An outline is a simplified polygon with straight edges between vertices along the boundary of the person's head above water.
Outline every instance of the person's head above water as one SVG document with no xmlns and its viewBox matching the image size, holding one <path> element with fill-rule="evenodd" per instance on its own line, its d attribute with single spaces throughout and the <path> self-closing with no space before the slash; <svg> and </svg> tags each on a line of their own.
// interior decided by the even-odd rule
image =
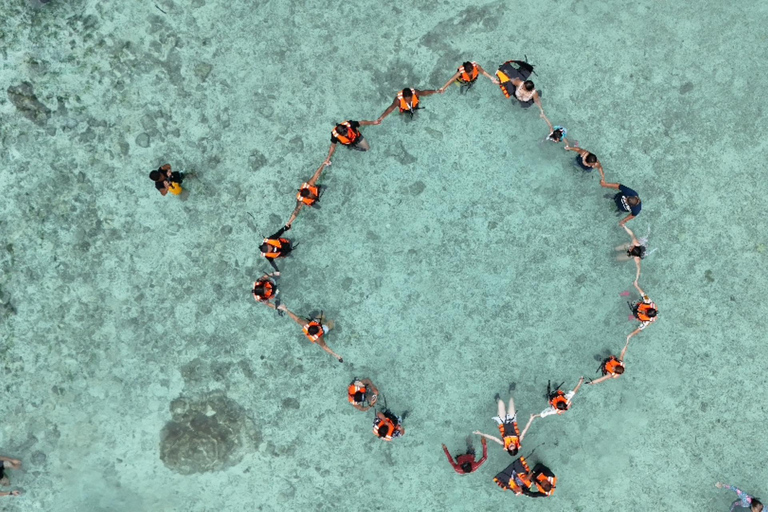
<svg viewBox="0 0 768 512">
<path fill-rule="evenodd" d="M 646 247 L 643 245 L 635 245 L 637 246 L 632 246 L 630 250 L 628 252 L 629 255 L 634 257 L 638 257 L 642 259 L 645 257 L 646 253 Z"/>
<path fill-rule="evenodd" d="M 354 395 L 354 401 L 357 403 L 361 403 L 365 400 L 366 396 L 364 392 L 360 391 L 356 391 Z"/>
<path fill-rule="evenodd" d="M 625 369 L 623 365 L 618 365 L 613 371 L 615 372 L 613 373 L 620 375 L 624 373 Z"/>
<path fill-rule="evenodd" d="M 408 98 L 412 97 L 412 91 L 410 88 L 406 88 L 402 90 L 402 94 L 404 98 Z"/>
<path fill-rule="evenodd" d="M 562 129 L 558 128 L 559 129 L 554 129 L 550 137 L 553 140 L 559 142 L 563 137 L 563 133 Z"/>
<path fill-rule="evenodd" d="M 761 501 L 757 498 L 753 497 L 751 502 L 751 506 L 750 508 L 751 512 L 762 512 L 764 508 L 764 507 Z"/>
<path fill-rule="evenodd" d="M 530 80 L 526 80 L 523 84 L 525 90 L 528 91 L 533 91 L 535 87 L 534 83 Z"/>
<path fill-rule="evenodd" d="M 380 437 L 384 437 L 389 433 L 389 429 L 387 424 L 382 422 L 382 424 L 378 427 L 377 431 L 377 435 Z"/>
<path fill-rule="evenodd" d="M 465 462 L 460 466 L 462 471 L 465 473 L 469 473 L 471 472 L 473 467 L 471 462 Z"/>
<path fill-rule="evenodd" d="M 567 401 L 558 401 L 556 404 L 556 408 L 560 410 L 567 410 L 568 406 L 568 405 Z"/>
<path fill-rule="evenodd" d="M 648 317 L 653 318 L 657 316 L 657 309 L 653 308 L 649 308 L 644 312 Z"/>
<path fill-rule="evenodd" d="M 344 136 L 348 135 L 349 130 L 347 126 L 342 124 L 340 124 L 336 126 L 336 131 L 340 134 Z"/>
<path fill-rule="evenodd" d="M 299 189 L 299 195 L 306 198 L 306 197 L 310 196 L 310 192 L 309 188 L 301 188 L 303 189 Z"/>
<path fill-rule="evenodd" d="M 513 456 L 518 454 L 517 453 L 519 452 L 519 449 L 514 443 L 507 448 L 508 453 Z"/>
<path fill-rule="evenodd" d="M 636 196 L 632 196 L 627 198 L 626 197 L 626 201 L 629 206 L 632 207 L 639 205 L 641 202 L 640 198 Z"/>
<path fill-rule="evenodd" d="M 307 328 L 307 332 L 311 335 L 316 335 L 320 332 L 321 328 L 320 326 L 316 325 L 311 325 Z"/>
<path fill-rule="evenodd" d="M 596 155 L 593 154 L 588 152 L 586 156 L 584 157 L 584 161 L 589 164 L 594 164 L 598 161 Z"/>
<path fill-rule="evenodd" d="M 266 253 L 270 252 L 271 245 L 265 242 L 259 246 L 259 248 L 262 253 Z"/>
<path fill-rule="evenodd" d="M 154 170 L 149 173 L 149 178 L 155 182 L 160 181 L 163 177 L 159 170 Z"/>
<path fill-rule="evenodd" d="M 537 485 L 545 492 L 549 492 L 552 488 L 552 484 L 547 480 L 537 480 Z"/>
<path fill-rule="evenodd" d="M 463 67 L 465 72 L 467 73 L 471 73 L 473 71 L 474 67 L 472 63 L 472 62 L 467 61 L 462 64 Z"/>
</svg>

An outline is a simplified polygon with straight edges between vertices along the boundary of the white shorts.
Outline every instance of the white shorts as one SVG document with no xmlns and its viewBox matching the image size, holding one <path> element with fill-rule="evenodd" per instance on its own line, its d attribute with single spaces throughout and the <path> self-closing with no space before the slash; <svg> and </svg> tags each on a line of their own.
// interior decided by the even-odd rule
<svg viewBox="0 0 768 512">
<path fill-rule="evenodd" d="M 493 417 L 492 419 L 496 421 L 499 425 L 510 422 L 516 422 L 516 412 L 513 414 L 507 414 L 503 419 L 498 416 Z"/>
</svg>

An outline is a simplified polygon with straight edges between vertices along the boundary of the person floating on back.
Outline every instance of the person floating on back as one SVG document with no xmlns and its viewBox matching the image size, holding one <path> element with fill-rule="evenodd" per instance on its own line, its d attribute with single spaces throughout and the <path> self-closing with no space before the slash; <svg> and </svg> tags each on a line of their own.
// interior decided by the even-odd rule
<svg viewBox="0 0 768 512">
<path fill-rule="evenodd" d="M 566 144 L 564 148 L 567 151 L 573 151 L 578 153 L 575 159 L 575 164 L 582 170 L 589 173 L 595 169 L 599 170 L 602 179 L 604 179 L 604 172 L 601 164 L 596 156 L 592 153 L 584 149 L 577 147 L 572 147 Z"/>
<path fill-rule="evenodd" d="M 525 433 L 521 435 L 517 424 L 517 417 L 515 407 L 514 400 L 511 396 L 507 409 L 499 394 L 494 397 L 497 402 L 498 415 L 493 418 L 497 423 L 501 439 L 491 435 L 485 434 L 479 431 L 473 433 L 481 436 L 486 439 L 491 440 L 501 445 L 511 456 L 515 456 L 519 452 Z"/>
<path fill-rule="evenodd" d="M 763 512 L 764 508 L 763 504 L 759 499 L 744 492 L 732 485 L 723 484 L 720 482 L 716 482 L 715 485 L 718 489 L 726 489 L 731 490 L 737 493 L 737 499 L 731 505 L 730 512 L 732 512 L 737 508 L 748 509 L 752 512 Z"/>
<path fill-rule="evenodd" d="M 378 125 L 382 121 L 352 121 L 348 120 L 339 124 L 332 130 L 331 143 L 327 157 L 324 163 L 326 166 L 331 165 L 331 159 L 336 150 L 337 144 L 341 144 L 349 149 L 353 149 L 359 151 L 367 151 L 371 148 L 368 143 L 359 130 L 360 126 Z"/>
<path fill-rule="evenodd" d="M 314 344 L 318 345 L 325 351 L 337 359 L 341 363 L 343 363 L 343 358 L 331 350 L 325 343 L 324 337 L 334 326 L 333 322 L 326 320 L 322 312 L 318 315 L 311 318 L 301 318 L 288 309 L 283 303 L 275 308 L 286 313 L 287 313 L 292 320 L 301 326 L 305 336 Z"/>
<path fill-rule="evenodd" d="M 516 495 L 520 495 L 524 494 L 524 490 L 530 488 L 533 482 L 530 475 L 531 471 L 526 458 L 521 456 L 494 477 L 494 482 L 504 490 L 510 490 Z"/>
<path fill-rule="evenodd" d="M 441 444 L 444 452 L 455 472 L 463 475 L 472 473 L 481 467 L 487 459 L 487 440 L 483 437 L 481 441 L 483 452 L 480 460 L 476 460 L 476 454 L 472 442 L 471 436 L 467 436 L 466 441 L 466 453 L 455 456 L 455 462 L 445 444 Z"/>
<path fill-rule="evenodd" d="M 286 257 L 291 254 L 294 247 L 290 239 L 282 237 L 283 233 L 291 228 L 289 225 L 284 226 L 274 234 L 264 239 L 260 247 L 261 255 L 266 258 L 275 271 L 279 273 L 279 269 L 274 260 Z"/>
<path fill-rule="evenodd" d="M 416 111 L 422 108 L 420 98 L 429 96 L 439 92 L 438 90 L 419 90 L 411 88 L 406 88 L 399 92 L 391 104 L 377 120 L 379 122 L 383 121 L 389 114 L 397 108 L 401 114 L 409 114 L 412 119 Z"/>
<path fill-rule="evenodd" d="M 528 487 L 523 489 L 523 494 L 531 498 L 549 497 L 554 493 L 557 481 L 557 478 L 551 470 L 546 466 L 539 463 L 533 469 L 530 474 L 531 483 Z"/>
<path fill-rule="evenodd" d="M 348 386 L 348 401 L 352 406 L 361 411 L 366 411 L 377 403 L 379 391 L 370 379 L 366 378 L 362 379 L 355 378 Z"/>
<path fill-rule="evenodd" d="M 535 103 L 539 108 L 542 114 L 543 110 L 540 99 L 541 93 L 535 89 L 535 83 L 528 79 L 533 71 L 533 66 L 527 62 L 514 60 L 510 60 L 501 65 L 497 70 L 496 75 L 500 87 L 506 98 L 513 98 L 518 101 L 521 107 L 528 108 Z"/>
<path fill-rule="evenodd" d="M 609 379 L 615 379 L 620 377 L 624 373 L 625 369 L 624 360 L 629 343 L 628 339 L 619 357 L 617 358 L 613 355 L 610 356 L 603 361 L 597 371 L 601 372 L 602 377 L 587 383 L 591 385 L 598 384 Z"/>
<path fill-rule="evenodd" d="M 463 94 L 469 90 L 476 82 L 480 74 L 484 75 L 495 84 L 499 84 L 498 80 L 491 75 L 478 64 L 474 61 L 470 62 L 469 61 L 463 63 L 458 69 L 456 73 L 447 81 L 445 85 L 438 90 L 441 94 L 444 93 L 451 84 L 455 83 L 460 86 L 460 94 Z"/>
<path fill-rule="evenodd" d="M 182 189 L 181 185 L 184 178 L 184 174 L 180 172 L 173 172 L 170 164 L 166 164 L 149 173 L 149 178 L 155 182 L 156 189 L 164 196 L 169 192 L 173 195 L 179 195 L 182 193 Z"/>
<path fill-rule="evenodd" d="M 557 143 L 564 142 L 567 148 L 569 144 L 567 138 L 567 130 L 565 127 L 558 125 L 553 126 L 550 121 L 542 111 L 539 116 L 546 121 L 549 129 L 549 134 L 545 140 Z"/>
<path fill-rule="evenodd" d="M 289 228 L 293 223 L 304 206 L 319 208 L 321 206 L 318 204 L 322 191 L 322 186 L 316 184 L 320 176 L 322 171 L 328 164 L 324 161 L 309 180 L 302 184 L 298 191 L 296 198 L 297 204 L 290 218 L 286 224 Z"/>
<path fill-rule="evenodd" d="M 616 189 L 620 191 L 614 195 L 613 199 L 616 205 L 618 213 L 627 212 L 630 214 L 620 221 L 619 225 L 623 227 L 628 221 L 634 219 L 640 212 L 642 208 L 641 200 L 637 192 L 619 183 L 607 183 L 603 177 L 600 182 L 601 186 L 606 188 Z"/>
<path fill-rule="evenodd" d="M 265 274 L 258 279 L 253 285 L 252 292 L 252 296 L 257 303 L 262 303 L 272 307 L 276 307 L 271 304 L 271 299 L 276 298 L 279 293 L 275 278 L 280 276 L 280 272 L 274 272 L 270 274 Z"/>
<path fill-rule="evenodd" d="M 641 322 L 640 326 L 627 336 L 627 343 L 634 336 L 638 334 L 658 318 L 658 311 L 656 306 L 639 286 L 635 280 L 634 285 L 640 294 L 641 300 L 634 303 L 627 302 L 634 318 Z"/>
<path fill-rule="evenodd" d="M 373 434 L 377 436 L 381 440 L 389 442 L 396 438 L 404 436 L 405 432 L 402 422 L 406 414 L 404 413 L 402 418 L 392 413 L 389 409 L 386 409 L 382 412 L 378 410 L 373 420 Z"/>
</svg>

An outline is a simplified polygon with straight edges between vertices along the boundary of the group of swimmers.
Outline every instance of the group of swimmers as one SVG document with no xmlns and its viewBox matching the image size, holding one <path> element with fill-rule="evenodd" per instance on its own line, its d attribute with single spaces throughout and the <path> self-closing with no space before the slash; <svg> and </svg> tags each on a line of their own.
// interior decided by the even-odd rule
<svg viewBox="0 0 768 512">
<path fill-rule="evenodd" d="M 317 207 L 323 192 L 323 186 L 317 183 L 324 169 L 329 166 L 339 143 L 351 150 L 368 151 L 371 147 L 360 131 L 361 127 L 378 125 L 396 109 L 403 115 L 413 117 L 421 107 L 422 98 L 435 94 L 442 94 L 455 82 L 463 95 L 472 88 L 481 74 L 500 87 L 504 95 L 526 109 L 535 104 L 549 129 L 548 141 L 564 144 L 564 150 L 576 152 L 575 165 L 586 173 L 597 169 L 600 174 L 600 186 L 618 191 L 610 196 L 615 203 L 618 214 L 628 213 L 619 223 L 631 240 L 617 247 L 619 261 L 633 260 L 637 266 L 633 284 L 640 296 L 639 300 L 628 303 L 632 318 L 641 323 L 627 337 L 619 356 L 612 355 L 603 360 L 598 370 L 602 377 L 585 383 L 592 385 L 620 377 L 625 371 L 624 359 L 631 339 L 657 320 L 657 306 L 640 287 L 641 261 L 650 253 L 647 249 L 647 238 L 639 238 L 625 225 L 641 212 L 642 203 L 638 193 L 622 184 L 606 182 L 604 169 L 596 155 L 568 141 L 566 127 L 552 124 L 546 116 L 541 103 L 541 95 L 530 78 L 535 69 L 528 62 L 511 60 L 501 64 L 493 77 L 475 62 L 465 62 L 442 88 L 435 90 L 402 89 L 377 120 L 345 121 L 336 125 L 331 132 L 331 144 L 326 158 L 308 181 L 300 186 L 296 195 L 296 205 L 286 224 L 275 233 L 262 241 L 260 251 L 275 271 L 263 275 L 253 284 L 252 295 L 256 301 L 276 310 L 280 316 L 287 315 L 300 326 L 305 336 L 340 362 L 345 360 L 326 345 L 325 337 L 334 325 L 321 312 L 302 317 L 289 310 L 280 300 L 277 279 L 281 276 L 275 260 L 290 256 L 295 246 L 284 234 L 290 229 L 304 207 Z M 500 437 L 475 431 L 481 438 L 483 453 L 478 461 L 470 437 L 467 438 L 467 451 L 453 458 L 444 443 L 442 447 L 455 472 L 468 475 L 481 467 L 487 459 L 487 440 L 497 442 L 510 456 L 517 456 L 534 419 L 561 414 L 570 409 L 574 397 L 586 380 L 582 375 L 574 389 L 567 392 L 548 383 L 546 395 L 548 407 L 538 414 L 532 414 L 522 432 L 518 429 L 517 414 L 513 398 L 506 404 L 497 393 L 497 415 L 493 418 L 498 426 Z M 546 466 L 539 463 L 531 467 L 525 457 L 519 456 L 493 479 L 503 489 L 531 497 L 547 497 L 554 493 L 558 477 Z M 373 434 L 384 441 L 391 441 L 406 434 L 403 423 L 407 413 L 397 416 L 388 407 L 374 409 Z M 355 377 L 347 387 L 348 402 L 358 410 L 366 411 L 378 405 L 379 390 L 370 379 Z M 181 194 L 184 174 L 172 171 L 167 164 L 149 174 L 161 194 Z M 748 503 L 754 512 L 763 510 L 759 500 L 733 487 L 725 486 L 736 491 L 740 497 L 733 507 L 740 503 Z"/>
</svg>

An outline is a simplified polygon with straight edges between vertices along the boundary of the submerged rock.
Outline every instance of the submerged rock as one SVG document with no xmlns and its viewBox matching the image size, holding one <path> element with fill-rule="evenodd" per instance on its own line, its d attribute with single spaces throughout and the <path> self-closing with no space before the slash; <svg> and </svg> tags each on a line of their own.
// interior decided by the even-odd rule
<svg viewBox="0 0 768 512">
<path fill-rule="evenodd" d="M 197 398 L 180 397 L 169 404 L 173 420 L 166 424 L 161 433 L 160 450 L 160 457 L 164 464 L 171 470 L 184 475 L 222 470 L 237 464 L 246 453 L 257 450 L 260 442 L 260 436 L 253 421 L 247 414 L 244 408 L 221 392 L 212 392 Z"/>
<path fill-rule="evenodd" d="M 34 94 L 32 84 L 28 82 L 23 82 L 17 86 L 10 86 L 7 90 L 8 97 L 19 113 L 31 121 L 41 126 L 46 124 L 51 115 L 51 110 L 41 103 Z"/>
</svg>

